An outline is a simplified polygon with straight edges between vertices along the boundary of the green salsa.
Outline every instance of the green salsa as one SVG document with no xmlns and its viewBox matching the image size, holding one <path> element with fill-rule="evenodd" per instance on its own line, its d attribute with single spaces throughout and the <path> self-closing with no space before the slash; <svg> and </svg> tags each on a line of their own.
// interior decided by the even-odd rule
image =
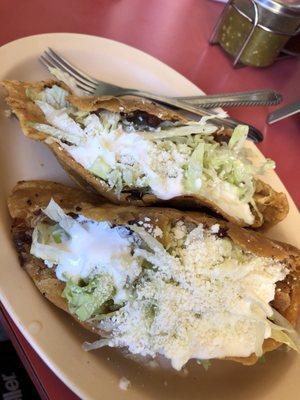
<svg viewBox="0 0 300 400">
<path fill-rule="evenodd" d="M 257 26 L 254 31 L 240 58 L 240 62 L 246 65 L 261 67 L 270 66 L 277 57 L 282 48 L 289 38 L 289 36 L 272 32 L 268 32 L 259 26 Z M 234 57 L 237 56 L 244 42 L 249 35 L 253 26 L 252 21 L 248 19 L 233 7 L 228 7 L 222 23 L 218 32 L 218 41 L 224 50 Z"/>
</svg>

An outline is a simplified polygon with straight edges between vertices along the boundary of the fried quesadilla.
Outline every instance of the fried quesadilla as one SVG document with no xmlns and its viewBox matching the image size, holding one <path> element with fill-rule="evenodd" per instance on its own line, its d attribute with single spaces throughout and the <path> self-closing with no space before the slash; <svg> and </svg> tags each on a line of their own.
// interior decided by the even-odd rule
<svg viewBox="0 0 300 400">
<path fill-rule="evenodd" d="M 101 339 L 84 345 L 86 349 L 108 346 L 128 349 L 130 353 L 144 357 L 163 356 L 170 360 L 173 367 L 179 371 L 189 360 L 229 359 L 245 364 L 253 364 L 264 353 L 275 349 L 284 343 L 299 352 L 299 340 L 295 328 L 300 311 L 300 251 L 290 245 L 270 240 L 259 233 L 250 231 L 196 212 L 184 212 L 169 208 L 150 208 L 99 203 L 93 194 L 47 181 L 19 182 L 7 202 L 12 219 L 12 236 L 22 264 L 40 291 L 53 303 L 70 314 L 86 328 L 101 335 Z"/>
<path fill-rule="evenodd" d="M 275 224 L 284 218 L 289 210 L 286 196 L 273 190 L 270 186 L 258 179 L 257 175 L 274 166 L 273 162 L 268 160 L 262 165 L 256 166 L 251 162 L 244 147 L 248 127 L 240 125 L 233 132 L 218 128 L 204 117 L 199 122 L 187 120 L 179 114 L 175 112 L 141 98 L 101 96 L 76 96 L 70 88 L 60 81 L 29 83 L 14 81 L 5 81 L 1 83 L 8 91 L 7 102 L 15 115 L 19 118 L 22 129 L 26 136 L 46 143 L 54 153 L 60 163 L 73 179 L 85 189 L 93 190 L 116 204 L 126 204 L 142 206 L 157 205 L 174 206 L 178 208 L 197 208 L 206 207 L 220 214 L 226 219 L 242 226 L 258 227 L 264 224 Z"/>
</svg>

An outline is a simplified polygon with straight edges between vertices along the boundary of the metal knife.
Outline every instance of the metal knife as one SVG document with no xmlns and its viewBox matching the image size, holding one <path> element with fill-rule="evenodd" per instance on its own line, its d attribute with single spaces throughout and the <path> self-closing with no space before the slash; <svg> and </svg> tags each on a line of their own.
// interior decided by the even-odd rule
<svg viewBox="0 0 300 400">
<path fill-rule="evenodd" d="M 276 110 L 268 115 L 267 122 L 270 124 L 272 124 L 283 119 L 298 113 L 299 111 L 300 113 L 300 100 L 293 103 L 287 105 Z"/>
</svg>

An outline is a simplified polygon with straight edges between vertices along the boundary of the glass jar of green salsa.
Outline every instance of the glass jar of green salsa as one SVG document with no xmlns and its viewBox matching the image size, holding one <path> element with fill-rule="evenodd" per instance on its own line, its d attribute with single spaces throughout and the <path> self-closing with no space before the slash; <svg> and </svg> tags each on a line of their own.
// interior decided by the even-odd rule
<svg viewBox="0 0 300 400">
<path fill-rule="evenodd" d="M 214 31 L 210 43 L 219 43 L 224 50 L 234 58 L 234 65 L 241 64 L 259 67 L 266 67 L 273 63 L 288 40 L 299 31 L 300 25 L 300 0 L 231 0 L 226 6 Z"/>
</svg>

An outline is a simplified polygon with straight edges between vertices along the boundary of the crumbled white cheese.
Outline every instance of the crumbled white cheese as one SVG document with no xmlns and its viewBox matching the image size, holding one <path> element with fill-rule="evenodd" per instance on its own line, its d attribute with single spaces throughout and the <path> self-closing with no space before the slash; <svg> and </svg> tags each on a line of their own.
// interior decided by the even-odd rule
<svg viewBox="0 0 300 400">
<path fill-rule="evenodd" d="M 160 126 L 156 128 L 148 127 L 148 132 L 135 130 L 134 125 L 122 120 L 120 113 L 114 113 L 102 110 L 98 116 L 94 113 L 86 113 L 85 117 L 78 118 L 80 111 L 73 107 L 65 100 L 64 104 L 54 105 L 49 99 L 52 88 L 47 88 L 38 95 L 44 100 L 35 100 L 36 105 L 42 110 L 49 125 L 43 124 L 36 124 L 35 128 L 45 133 L 56 137 L 61 147 L 86 169 L 102 179 L 119 195 L 125 187 L 148 190 L 160 199 L 165 200 L 184 195 L 199 195 L 208 199 L 215 203 L 226 213 L 251 225 L 255 219 L 249 204 L 241 200 L 238 191 L 216 171 L 205 172 L 200 163 L 190 183 L 188 183 L 187 172 L 191 166 L 191 157 L 197 145 L 198 136 L 193 138 L 192 134 L 211 133 L 215 131 L 216 127 L 206 123 L 209 118 L 203 117 L 199 123 L 191 122 L 181 126 L 163 121 L 168 132 Z M 205 135 L 204 139 L 212 137 Z M 207 178 L 214 174 L 214 178 Z M 140 115 L 139 120 L 144 121 Z M 170 132 L 174 137 L 170 138 Z"/>
<path fill-rule="evenodd" d="M 163 235 L 163 233 L 161 229 L 157 226 L 155 226 L 155 228 L 153 230 L 153 235 L 155 238 L 158 237 L 162 237 Z"/>
<path fill-rule="evenodd" d="M 130 166 L 135 178 L 134 186 L 141 187 L 150 186 L 153 193 L 162 199 L 166 199 L 178 196 L 182 194 L 184 190 L 183 183 L 184 173 L 182 166 L 188 161 L 188 154 L 181 154 L 175 145 L 170 149 L 164 149 L 165 144 L 163 143 L 146 140 L 134 132 L 124 132 L 120 126 L 117 130 L 110 132 L 104 130 L 98 131 L 98 135 L 87 135 L 84 142 L 79 146 L 75 145 L 71 146 L 63 144 L 65 150 L 69 152 L 75 160 L 87 169 L 91 168 L 97 157 L 101 156 L 106 163 L 113 169 L 118 171 L 123 175 L 127 173 Z M 109 181 L 109 185 L 114 185 L 114 181 Z"/>
<path fill-rule="evenodd" d="M 159 367 L 159 363 L 155 360 L 150 360 L 147 364 L 147 366 L 153 369 L 155 369 Z"/>
<path fill-rule="evenodd" d="M 228 357 L 246 357 L 253 353 L 261 356 L 263 340 L 271 336 L 271 328 L 267 318 L 274 314 L 269 304 L 274 299 L 276 282 L 283 280 L 288 272 L 284 265 L 270 258 L 259 257 L 245 251 L 233 243 L 229 237 L 220 238 L 201 224 L 184 226 L 183 221 L 179 221 L 167 232 L 170 239 L 168 251 L 154 236 L 155 227 L 144 220 L 142 225 L 120 226 L 113 227 L 107 222 L 96 222 L 80 216 L 75 220 L 69 216 L 52 200 L 44 212 L 52 220 L 59 223 L 66 233 L 62 237 L 61 242 L 51 241 L 46 245 L 37 241 L 43 229 L 39 225 L 34 229 L 31 254 L 43 259 L 48 267 L 56 266 L 56 274 L 60 280 L 64 280 L 69 276 L 76 278 L 88 278 L 100 273 L 109 274 L 116 288 L 114 302 L 122 307 L 106 318 L 100 320 L 98 327 L 112 333 L 100 346 L 126 347 L 133 354 L 155 357 L 160 354 L 170 360 L 175 369 L 181 369 L 190 358 L 203 360 Z M 150 225 L 151 229 L 147 232 L 144 225 Z"/>
<path fill-rule="evenodd" d="M 220 225 L 219 224 L 215 224 L 211 226 L 210 231 L 214 234 L 218 233 L 220 228 Z"/>
<path fill-rule="evenodd" d="M 120 389 L 125 391 L 128 390 L 129 387 L 131 383 L 130 380 L 128 380 L 124 375 L 119 381 L 119 387 Z"/>
<path fill-rule="evenodd" d="M 186 227 L 183 222 L 184 221 L 178 221 L 173 231 L 174 232 L 174 236 L 176 240 L 178 240 L 183 239 L 186 235 L 187 231 Z"/>
<path fill-rule="evenodd" d="M 3 112 L 4 116 L 8 118 L 10 118 L 12 115 L 12 111 L 9 109 L 5 109 Z"/>
<path fill-rule="evenodd" d="M 111 319 L 113 334 L 109 342 L 111 346 L 128 347 L 129 351 L 143 356 L 161 354 L 170 359 L 174 368 L 180 369 L 190 358 L 205 359 L 235 356 L 246 357 L 255 352 L 259 355 L 261 351 L 263 340 L 272 334 L 266 318 L 273 314 L 269 302 L 274 299 L 276 281 L 283 280 L 287 272 L 281 263 L 245 252 L 233 244 L 229 238 L 219 238 L 200 225 L 185 236 L 184 242 L 176 256 L 172 256 L 174 249 L 170 248 L 170 255 L 158 245 L 153 254 L 141 249 L 136 251 L 136 255 L 144 257 L 153 264 L 155 268 L 147 270 L 139 280 L 134 292 L 123 307 Z M 176 224 L 173 233 L 182 228 L 182 224 Z"/>
<path fill-rule="evenodd" d="M 151 223 L 149 223 L 147 222 L 152 220 L 148 217 L 146 217 L 145 216 L 144 221 L 138 221 L 137 224 L 138 225 L 144 228 L 147 232 L 152 234 L 154 238 L 163 236 L 163 232 L 162 231 L 158 226 L 155 226 Z"/>
</svg>

